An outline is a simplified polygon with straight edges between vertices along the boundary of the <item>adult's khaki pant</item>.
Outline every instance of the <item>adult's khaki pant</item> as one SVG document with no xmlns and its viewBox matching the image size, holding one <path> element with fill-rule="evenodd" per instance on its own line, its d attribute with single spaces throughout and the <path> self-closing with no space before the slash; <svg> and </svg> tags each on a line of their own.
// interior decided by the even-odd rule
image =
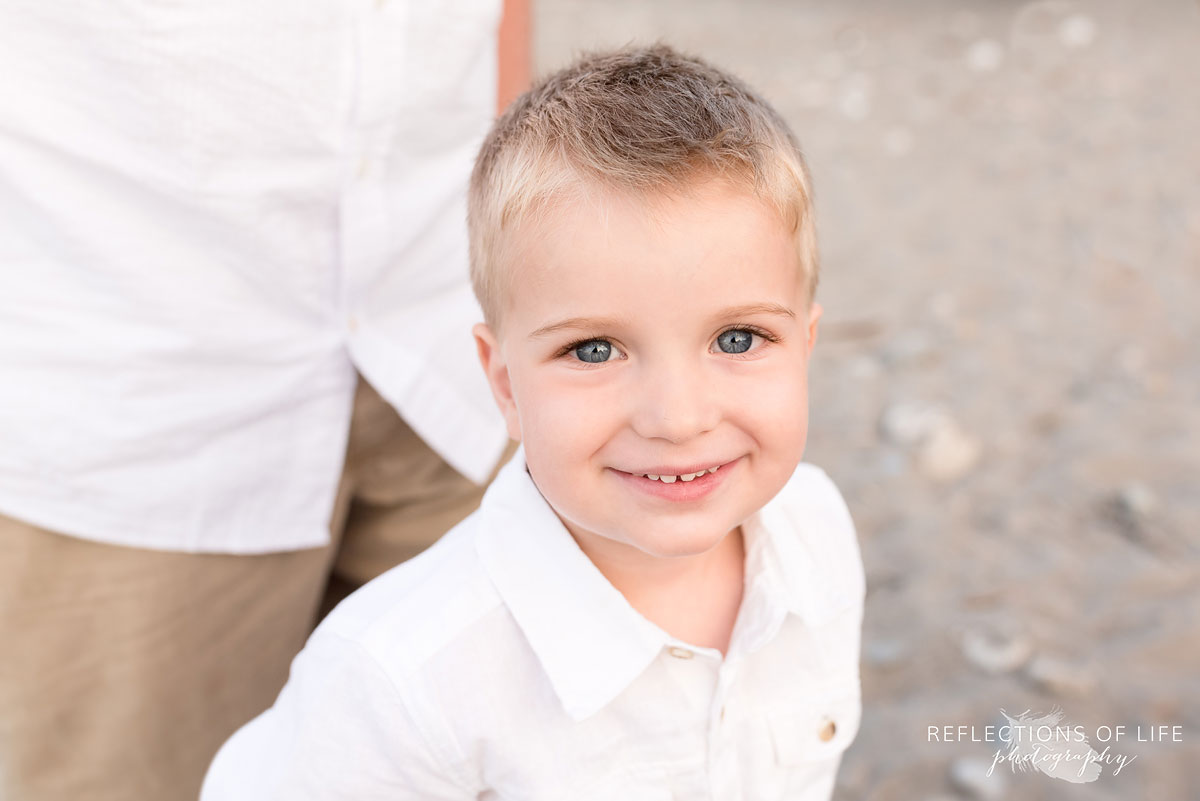
<svg viewBox="0 0 1200 801">
<path fill-rule="evenodd" d="M 205 770 L 218 748 L 237 728 L 270 705 L 286 679 L 289 665 L 321 615 L 357 586 L 422 550 L 476 507 L 483 492 L 439 459 L 364 381 L 359 383 L 347 456 L 331 527 L 334 541 L 329 547 L 257 556 L 185 554 L 113 546 L 65 536 L 0 516 L 0 801 L 196 801 Z"/>
</svg>

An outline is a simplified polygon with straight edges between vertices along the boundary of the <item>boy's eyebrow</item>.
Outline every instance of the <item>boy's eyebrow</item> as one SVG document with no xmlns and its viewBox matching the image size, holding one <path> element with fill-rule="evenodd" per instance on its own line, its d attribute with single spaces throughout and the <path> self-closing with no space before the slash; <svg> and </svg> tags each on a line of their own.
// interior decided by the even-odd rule
<svg viewBox="0 0 1200 801">
<path fill-rule="evenodd" d="M 530 334 L 528 338 L 535 338 L 566 329 L 597 329 L 612 328 L 619 324 L 615 318 L 595 318 L 573 317 L 540 327 Z"/>
<path fill-rule="evenodd" d="M 596 318 L 574 317 L 552 323 L 538 328 L 529 335 L 531 339 L 547 335 L 565 329 L 587 329 L 598 330 L 615 328 L 620 322 L 615 318 Z M 727 308 L 714 315 L 714 319 L 723 319 L 764 313 L 795 318 L 795 312 L 787 307 L 773 303 L 756 303 Z"/>
<path fill-rule="evenodd" d="M 721 319 L 764 313 L 795 318 L 795 312 L 791 309 L 775 303 L 758 303 L 732 307 L 724 310 L 714 316 Z"/>
</svg>

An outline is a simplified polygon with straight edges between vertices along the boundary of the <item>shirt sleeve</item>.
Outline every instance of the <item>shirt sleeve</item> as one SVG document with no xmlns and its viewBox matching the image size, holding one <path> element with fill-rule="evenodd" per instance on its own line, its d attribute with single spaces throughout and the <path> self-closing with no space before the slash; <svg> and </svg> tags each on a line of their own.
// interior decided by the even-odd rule
<svg viewBox="0 0 1200 801">
<path fill-rule="evenodd" d="M 407 799 L 458 801 L 476 798 L 463 775 L 453 772 L 445 752 L 439 753 L 427 734 L 432 726 L 413 715 L 392 680 L 361 644 L 319 630 L 293 662 L 290 678 L 272 707 L 236 732 L 219 751 L 209 769 L 201 793 L 201 801 L 350 801 L 403 801 Z"/>
<path fill-rule="evenodd" d="M 836 485 L 824 470 L 820 470 L 819 475 L 825 490 L 825 504 L 833 524 L 833 528 L 840 536 L 836 538 L 835 546 L 837 550 L 836 561 L 842 566 L 851 591 L 860 605 L 864 603 L 866 594 L 865 571 L 855 525 L 845 499 Z"/>
</svg>

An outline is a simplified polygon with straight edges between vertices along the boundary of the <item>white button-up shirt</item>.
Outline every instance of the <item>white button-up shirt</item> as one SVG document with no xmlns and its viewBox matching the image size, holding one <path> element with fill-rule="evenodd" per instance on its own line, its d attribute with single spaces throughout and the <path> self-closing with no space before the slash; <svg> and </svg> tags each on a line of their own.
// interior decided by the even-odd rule
<svg viewBox="0 0 1200 801">
<path fill-rule="evenodd" d="M 852 522 L 838 491 L 821 469 L 802 463 L 781 493 L 743 526 L 746 548 L 744 596 L 727 655 L 674 638 L 636 612 L 583 553 L 537 490 L 518 451 L 488 491 L 481 508 L 429 550 L 363 587 L 328 616 L 293 663 L 290 678 L 273 707 L 238 731 L 217 755 L 205 782 L 202 801 L 341 799 L 510 799 L 514 801 L 642 801 L 676 799 L 827 801 L 842 754 L 857 732 L 860 714 L 859 653 L 865 579 Z"/>
<path fill-rule="evenodd" d="M 0 512 L 61 532 L 120 544 L 172 550 L 258 552 L 323 545 L 343 458 L 357 369 L 452 466 L 477 482 L 485 479 L 508 440 L 476 358 L 469 326 L 481 317 L 467 282 L 465 188 L 476 151 L 495 113 L 497 0 L 313 0 L 235 0 L 62 4 L 15 0 L 5 3 L 0 33 Z"/>
</svg>

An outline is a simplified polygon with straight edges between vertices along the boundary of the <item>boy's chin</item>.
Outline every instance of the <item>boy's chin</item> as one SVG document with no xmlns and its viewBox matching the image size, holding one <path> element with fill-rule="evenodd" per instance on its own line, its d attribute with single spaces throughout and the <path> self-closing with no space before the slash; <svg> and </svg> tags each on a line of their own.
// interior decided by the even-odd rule
<svg viewBox="0 0 1200 801">
<path fill-rule="evenodd" d="M 659 531 L 652 536 L 631 538 L 631 546 L 648 556 L 666 559 L 678 558 L 701 555 L 710 551 L 721 543 L 730 534 L 730 530 L 723 531 L 719 530 L 704 532 L 689 531 L 675 536 Z"/>
</svg>

